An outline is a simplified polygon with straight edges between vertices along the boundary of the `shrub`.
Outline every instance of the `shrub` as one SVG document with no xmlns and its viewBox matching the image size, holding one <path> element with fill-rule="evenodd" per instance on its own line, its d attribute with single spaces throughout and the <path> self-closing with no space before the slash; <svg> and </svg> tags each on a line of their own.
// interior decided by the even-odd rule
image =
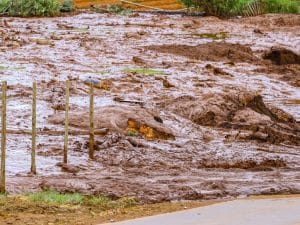
<svg viewBox="0 0 300 225">
<path fill-rule="evenodd" d="M 64 0 L 61 6 L 60 11 L 63 12 L 70 12 L 74 11 L 75 7 L 73 0 Z"/>
<path fill-rule="evenodd" d="M 107 6 L 107 11 L 114 14 L 124 15 L 128 15 L 132 13 L 132 10 L 127 8 L 124 8 L 122 4 L 112 4 Z"/>
<path fill-rule="evenodd" d="M 188 7 L 194 7 L 198 9 L 202 9 L 203 10 L 210 15 L 213 15 L 221 17 L 227 17 L 241 15 L 252 16 L 264 13 L 299 13 L 299 5 L 297 0 L 181 0 L 182 3 Z"/>
<path fill-rule="evenodd" d="M 300 7 L 298 2 L 297 1 L 289 0 L 268 0 L 267 9 L 268 12 L 273 13 L 300 13 Z"/>
<path fill-rule="evenodd" d="M 0 14 L 2 14 L 12 16 L 25 16 L 23 17 L 30 16 L 54 16 L 58 14 L 59 14 L 60 8 L 60 3 L 56 0 L 0 0 Z"/>
</svg>

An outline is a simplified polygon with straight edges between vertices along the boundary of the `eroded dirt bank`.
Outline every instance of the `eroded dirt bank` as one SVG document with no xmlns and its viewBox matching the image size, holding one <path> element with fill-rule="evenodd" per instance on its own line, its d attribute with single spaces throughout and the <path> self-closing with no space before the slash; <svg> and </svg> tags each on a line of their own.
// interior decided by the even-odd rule
<svg viewBox="0 0 300 225">
<path fill-rule="evenodd" d="M 184 199 L 206 199 L 257 194 L 300 193 L 300 118 L 299 93 L 300 15 L 269 15 L 243 19 L 221 20 L 211 17 L 202 18 L 143 14 L 125 17 L 106 14 L 83 13 L 72 17 L 35 19 L 0 18 L 0 80 L 7 80 L 9 85 L 8 120 L 8 156 L 7 161 L 8 179 L 8 192 L 18 192 L 52 188 L 68 192 L 78 191 L 88 194 L 103 194 L 115 197 L 133 196 L 142 201 L 149 202 Z M 28 176 L 30 158 L 30 137 L 25 131 L 31 128 L 31 83 L 34 78 L 38 83 L 38 176 Z M 70 117 L 71 134 L 70 139 L 70 166 L 59 164 L 62 160 L 64 107 L 64 82 L 67 78 L 72 83 Z M 88 95 L 88 82 L 96 83 L 95 99 L 96 153 L 95 161 L 87 161 Z"/>
</svg>

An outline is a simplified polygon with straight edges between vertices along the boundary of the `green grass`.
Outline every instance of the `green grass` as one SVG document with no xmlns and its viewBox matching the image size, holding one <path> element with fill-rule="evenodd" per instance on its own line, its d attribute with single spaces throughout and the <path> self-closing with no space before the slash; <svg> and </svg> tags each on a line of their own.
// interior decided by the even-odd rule
<svg viewBox="0 0 300 225">
<path fill-rule="evenodd" d="M 161 71 L 149 68 L 125 68 L 124 67 L 123 72 L 136 74 L 145 75 L 151 76 L 152 75 L 165 75 L 165 72 L 163 71 Z"/>
<path fill-rule="evenodd" d="M 17 16 L 27 17 L 30 16 L 55 16 L 59 14 L 61 7 L 61 3 L 57 0 L 0 0 L 0 15 Z"/>
<path fill-rule="evenodd" d="M 268 12 L 271 13 L 296 13 L 294 14 L 300 13 L 300 2 L 299 2 L 292 0 L 268 0 L 267 9 Z"/>
<path fill-rule="evenodd" d="M 136 205 L 136 201 L 131 198 L 121 198 L 116 200 L 112 200 L 111 198 L 103 196 L 84 196 L 79 193 L 67 193 L 63 194 L 53 190 L 47 190 L 42 192 L 32 193 L 26 194 L 24 197 L 26 200 L 35 203 L 42 203 L 54 205 L 79 205 L 96 206 L 104 210 L 116 208 L 124 208 Z M 6 198 L 4 195 L 2 198 Z M 0 196 L 1 201 L 1 195 Z"/>
<path fill-rule="evenodd" d="M 60 8 L 60 11 L 63 12 L 71 12 L 75 10 L 75 5 L 73 0 L 64 0 Z"/>
<path fill-rule="evenodd" d="M 28 199 L 33 202 L 45 203 L 64 204 L 81 204 L 84 202 L 84 198 L 81 194 L 77 193 L 67 194 L 62 194 L 58 192 L 49 190 L 50 191 L 37 192 L 39 193 L 33 193 L 28 195 Z"/>
<path fill-rule="evenodd" d="M 188 7 L 193 7 L 197 9 L 205 12 L 211 15 L 222 17 L 229 17 L 241 15 L 244 16 L 252 16 L 264 13 L 300 13 L 300 8 L 299 1 L 295 0 L 180 0 Z"/>
<path fill-rule="evenodd" d="M 107 11 L 114 14 L 122 15 L 127 16 L 125 15 L 130 15 L 132 12 L 132 10 L 127 8 L 123 8 L 125 7 L 121 4 L 111 4 L 107 6 Z"/>
<path fill-rule="evenodd" d="M 24 70 L 27 68 L 23 67 L 10 67 L 2 65 L 0 65 L 0 71 L 3 70 L 18 71 Z"/>
<path fill-rule="evenodd" d="M 7 198 L 6 197 L 6 195 L 2 193 L 0 193 L 0 200 Z"/>
<path fill-rule="evenodd" d="M 6 66 L 0 65 L 0 70 L 7 70 L 9 68 Z"/>
<path fill-rule="evenodd" d="M 138 132 L 136 131 L 129 130 L 128 133 L 129 136 L 134 137 L 138 136 Z"/>
</svg>

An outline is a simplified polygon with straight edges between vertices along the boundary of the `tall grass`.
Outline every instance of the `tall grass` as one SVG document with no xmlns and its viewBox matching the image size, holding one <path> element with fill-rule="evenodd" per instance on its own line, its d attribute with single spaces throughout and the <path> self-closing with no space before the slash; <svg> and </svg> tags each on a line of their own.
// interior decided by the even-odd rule
<svg viewBox="0 0 300 225">
<path fill-rule="evenodd" d="M 299 14 L 300 12 L 300 2 L 295 1 L 291 0 L 268 0 L 267 9 L 268 12 L 273 13 L 292 13 Z"/>
<path fill-rule="evenodd" d="M 24 198 L 31 202 L 38 203 L 43 203 L 55 205 L 67 205 L 71 204 L 74 205 L 78 205 L 95 206 L 100 209 L 104 210 L 116 208 L 125 208 L 136 205 L 136 201 L 132 198 L 121 198 L 116 200 L 112 200 L 111 198 L 103 196 L 84 196 L 79 193 L 67 193 L 63 194 L 53 190 L 45 190 L 45 191 L 34 193 L 27 194 Z M 0 197 L 1 200 L 1 194 Z"/>
<path fill-rule="evenodd" d="M 196 9 L 200 9 L 211 15 L 222 17 L 228 17 L 242 15 L 256 15 L 264 13 L 300 13 L 300 8 L 298 0 L 182 0 L 180 1 L 188 7 L 195 7 Z"/>
<path fill-rule="evenodd" d="M 34 202 L 46 203 L 62 204 L 82 204 L 84 200 L 84 197 L 78 193 L 64 194 L 62 194 L 58 192 L 49 190 L 50 191 L 45 191 L 31 194 L 28 196 L 31 201 Z"/>
</svg>

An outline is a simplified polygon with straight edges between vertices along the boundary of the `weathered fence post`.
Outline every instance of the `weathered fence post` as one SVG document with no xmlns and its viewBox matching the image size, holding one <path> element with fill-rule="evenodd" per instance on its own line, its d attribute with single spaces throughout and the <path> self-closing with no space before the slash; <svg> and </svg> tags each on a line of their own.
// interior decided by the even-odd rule
<svg viewBox="0 0 300 225">
<path fill-rule="evenodd" d="M 89 119 L 89 129 L 90 127 L 89 134 L 89 157 L 90 159 L 94 159 L 94 87 L 93 83 L 91 83 L 90 88 L 90 102 Z"/>
<path fill-rule="evenodd" d="M 32 174 L 36 174 L 36 99 L 37 89 L 36 82 L 33 82 L 33 90 L 32 95 L 33 93 L 32 106 L 32 142 L 31 159 L 31 172 Z"/>
<path fill-rule="evenodd" d="M 68 143 L 69 125 L 69 105 L 70 87 L 70 81 L 66 81 L 66 91 L 65 108 L 65 128 L 64 145 L 64 152 L 63 163 L 68 163 Z"/>
<path fill-rule="evenodd" d="M 2 83 L 2 124 L 1 143 L 1 178 L 0 189 L 0 193 L 5 193 L 6 191 L 6 168 L 5 161 L 6 163 L 6 103 L 7 95 L 6 97 L 7 86 L 7 82 L 5 81 L 3 82 Z"/>
</svg>

